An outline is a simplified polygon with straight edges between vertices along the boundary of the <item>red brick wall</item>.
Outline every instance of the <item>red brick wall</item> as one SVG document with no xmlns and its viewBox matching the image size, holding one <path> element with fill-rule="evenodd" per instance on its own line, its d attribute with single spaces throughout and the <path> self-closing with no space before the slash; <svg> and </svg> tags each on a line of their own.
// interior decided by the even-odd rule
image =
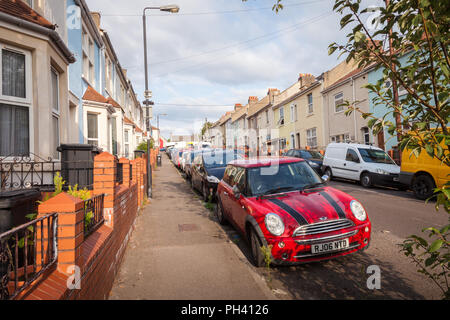
<svg viewBox="0 0 450 320">
<path fill-rule="evenodd" d="M 138 211 L 143 199 L 145 190 L 143 172 L 145 165 L 145 159 L 131 161 L 136 163 L 137 171 L 133 166 L 133 180 L 120 185 L 115 182 L 115 175 L 117 159 L 105 152 L 95 157 L 94 194 L 106 193 L 105 202 L 104 217 L 110 219 L 110 223 L 106 223 L 86 238 L 79 228 L 81 219 L 84 219 L 84 215 L 80 215 L 80 206 L 83 202 L 64 193 L 40 205 L 39 210 L 40 216 L 52 212 L 59 212 L 58 235 L 58 247 L 62 249 L 59 253 L 57 265 L 30 286 L 18 299 L 55 299 L 107 299 L 121 264 L 129 239 L 133 230 Z M 73 275 L 73 270 L 67 269 L 74 265 L 79 266 L 81 270 L 80 289 L 68 289 L 67 280 Z M 125 169 L 128 160 L 121 159 Z M 128 167 L 123 173 L 129 176 Z"/>
</svg>

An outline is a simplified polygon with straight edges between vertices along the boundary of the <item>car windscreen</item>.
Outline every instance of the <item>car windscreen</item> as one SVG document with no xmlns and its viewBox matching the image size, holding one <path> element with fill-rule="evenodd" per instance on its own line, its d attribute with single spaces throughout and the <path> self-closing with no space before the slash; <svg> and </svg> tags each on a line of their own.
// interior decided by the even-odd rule
<svg viewBox="0 0 450 320">
<path fill-rule="evenodd" d="M 384 151 L 375 149 L 358 148 L 360 154 L 365 162 L 372 163 L 395 164 L 391 159 Z"/>
<path fill-rule="evenodd" d="M 301 152 L 300 150 L 301 158 L 306 159 L 313 159 L 322 160 L 323 158 L 322 154 L 321 154 L 318 152 L 314 151 L 310 151 L 302 150 Z"/>
<path fill-rule="evenodd" d="M 244 159 L 243 158 L 243 157 L 240 153 L 230 152 L 210 152 L 212 153 L 207 153 L 203 155 L 204 163 L 205 168 L 209 168 L 207 169 L 214 168 L 225 167 L 228 163 L 234 160 Z"/>
<path fill-rule="evenodd" d="M 323 183 L 321 179 L 313 169 L 305 162 L 300 162 L 287 163 L 278 165 L 278 170 L 268 170 L 264 167 L 250 168 L 248 171 L 248 190 L 251 196 L 259 196 L 278 189 L 287 191 L 296 190 L 300 190 L 307 186 Z"/>
</svg>

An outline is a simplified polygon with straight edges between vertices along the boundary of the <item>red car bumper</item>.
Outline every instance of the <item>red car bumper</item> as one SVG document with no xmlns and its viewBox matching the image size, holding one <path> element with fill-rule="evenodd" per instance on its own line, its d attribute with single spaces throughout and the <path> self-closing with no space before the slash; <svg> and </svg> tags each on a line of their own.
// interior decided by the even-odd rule
<svg viewBox="0 0 450 320">
<path fill-rule="evenodd" d="M 266 237 L 267 244 L 273 246 L 272 251 L 272 262 L 277 265 L 296 264 L 326 260 L 353 253 L 362 250 L 367 249 L 370 243 L 371 225 L 369 221 L 362 224 L 337 231 L 312 236 L 296 237 Z M 311 246 L 319 244 L 328 243 L 348 239 L 349 247 L 333 251 L 328 251 L 321 253 L 312 253 Z"/>
</svg>

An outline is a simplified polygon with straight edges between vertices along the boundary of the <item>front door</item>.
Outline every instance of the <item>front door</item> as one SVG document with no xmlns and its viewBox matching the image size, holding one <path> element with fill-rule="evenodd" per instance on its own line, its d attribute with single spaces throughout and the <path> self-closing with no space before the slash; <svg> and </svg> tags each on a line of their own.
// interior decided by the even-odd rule
<svg viewBox="0 0 450 320">
<path fill-rule="evenodd" d="M 379 132 L 377 137 L 378 139 L 378 147 L 384 150 L 385 150 L 384 132 L 383 130 Z"/>
</svg>

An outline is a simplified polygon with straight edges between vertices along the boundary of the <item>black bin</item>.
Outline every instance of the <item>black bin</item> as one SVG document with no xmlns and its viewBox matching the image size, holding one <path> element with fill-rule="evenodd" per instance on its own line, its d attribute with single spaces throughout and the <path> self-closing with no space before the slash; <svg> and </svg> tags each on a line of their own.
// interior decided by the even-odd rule
<svg viewBox="0 0 450 320">
<path fill-rule="evenodd" d="M 41 197 L 40 191 L 36 189 L 27 189 L 25 190 L 9 191 L 0 193 L 0 234 L 26 223 L 31 221 L 25 217 L 28 215 L 37 212 L 37 201 L 39 201 Z"/>
<path fill-rule="evenodd" d="M 157 166 L 161 167 L 162 165 L 162 158 L 160 154 L 158 154 L 157 157 Z"/>
<path fill-rule="evenodd" d="M 92 189 L 93 185 L 93 179 L 94 157 L 102 151 L 95 146 L 87 144 L 63 144 L 56 149 L 62 154 L 61 161 L 61 175 L 65 181 L 65 187 L 78 185 L 81 189 L 85 188 Z"/>
</svg>

